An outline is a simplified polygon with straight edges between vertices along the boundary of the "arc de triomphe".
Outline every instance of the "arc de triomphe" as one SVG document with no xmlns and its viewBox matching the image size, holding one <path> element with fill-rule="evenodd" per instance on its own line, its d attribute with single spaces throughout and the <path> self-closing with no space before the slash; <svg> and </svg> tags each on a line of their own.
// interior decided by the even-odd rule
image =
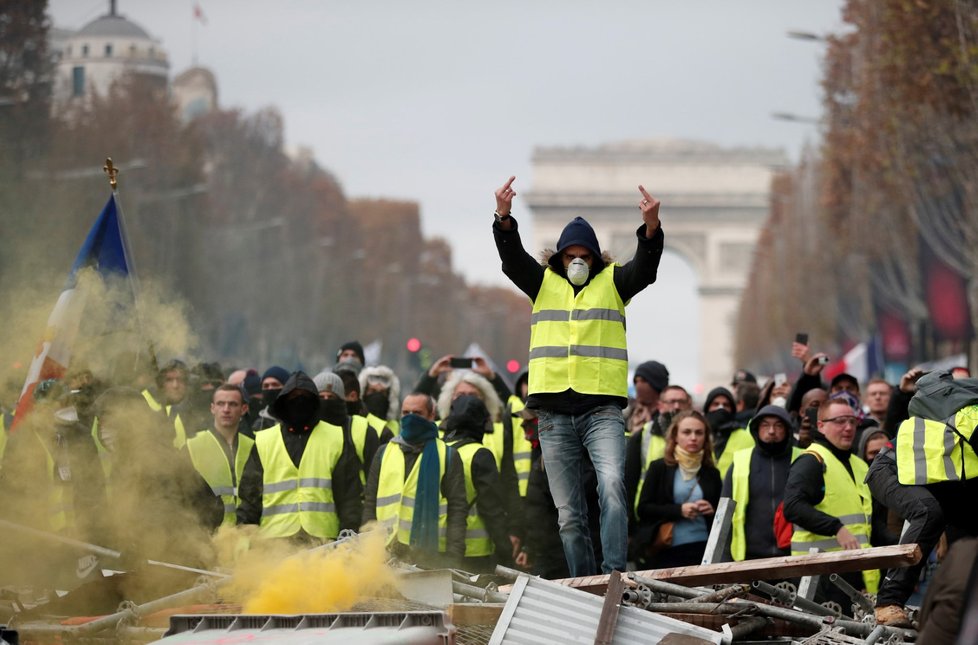
<svg viewBox="0 0 978 645">
<path fill-rule="evenodd" d="M 707 385 L 728 384 L 733 371 L 733 339 L 738 303 L 749 274 L 754 246 L 768 215 L 772 174 L 789 164 L 781 149 L 753 148 L 724 148 L 711 144 L 690 141 L 658 140 L 609 144 L 596 147 L 539 148 L 534 151 L 532 189 L 524 197 L 534 216 L 534 248 L 553 247 L 564 225 L 575 216 L 585 217 L 593 226 L 601 242 L 622 262 L 633 254 L 638 194 L 636 186 L 641 183 L 661 201 L 666 247 L 684 257 L 693 268 L 698 279 L 700 330 L 700 380 Z"/>
</svg>

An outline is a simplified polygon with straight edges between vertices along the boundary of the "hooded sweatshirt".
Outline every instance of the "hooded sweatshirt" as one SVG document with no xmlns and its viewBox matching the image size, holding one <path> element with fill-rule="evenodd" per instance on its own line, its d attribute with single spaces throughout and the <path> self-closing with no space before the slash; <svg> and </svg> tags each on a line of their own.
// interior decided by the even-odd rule
<svg viewBox="0 0 978 645">
<path fill-rule="evenodd" d="M 790 549 L 778 549 L 773 528 L 775 512 L 782 500 L 790 468 L 793 448 L 793 424 L 787 411 L 779 406 L 769 405 L 762 408 L 750 422 L 748 428 L 756 443 L 752 450 L 750 462 L 748 503 L 745 520 L 746 559 L 773 557 L 790 554 Z M 784 440 L 771 444 L 762 443 L 759 438 L 759 425 L 762 420 L 771 416 L 780 420 L 787 426 Z M 733 497 L 733 468 L 731 468 L 724 479 L 722 496 Z"/>
<path fill-rule="evenodd" d="M 620 266 L 605 265 L 594 231 L 583 218 L 576 218 L 566 226 L 559 239 L 557 252 L 548 259 L 549 267 L 560 275 L 565 276 L 560 254 L 567 246 L 579 244 L 591 250 L 593 259 L 587 282 L 574 290 L 575 295 L 603 270 L 614 270 L 613 282 L 623 302 L 627 302 L 655 280 L 664 245 L 664 237 L 660 225 L 650 239 L 645 237 L 646 227 L 644 223 L 636 229 L 637 248 L 632 260 Z M 515 217 L 510 216 L 511 228 L 506 231 L 493 223 L 493 233 L 504 274 L 534 302 L 537 298 L 544 279 L 546 265 L 540 265 L 523 247 Z M 622 397 L 582 394 L 569 389 L 560 393 L 533 394 L 528 397 L 527 407 L 531 409 L 545 409 L 562 414 L 582 414 L 600 405 L 615 404 L 624 409 L 628 401 Z"/>
<path fill-rule="evenodd" d="M 493 453 L 488 448 L 482 447 L 477 450 L 472 458 L 470 474 L 475 493 L 474 505 L 488 532 L 500 561 L 505 563 L 510 561 L 512 548 L 509 540 L 508 521 L 505 510 L 502 484 Z M 462 395 L 451 403 L 450 413 L 442 424 L 446 442 L 456 448 L 475 443 L 481 444 L 485 429 L 491 421 L 486 405 L 475 395 Z"/>
<path fill-rule="evenodd" d="M 272 411 L 282 423 L 259 432 L 280 432 L 287 452 L 293 463 L 298 467 L 306 448 L 309 438 L 319 423 L 319 401 L 318 390 L 312 379 L 303 372 L 295 372 L 288 379 L 272 406 Z M 331 477 L 334 500 L 341 529 L 359 529 L 362 511 L 361 495 L 363 491 L 359 473 L 360 465 L 359 460 L 350 442 L 344 440 L 342 454 L 334 467 Z M 243 471 L 239 488 L 240 503 L 237 512 L 237 524 L 259 524 L 261 517 L 264 468 L 257 449 L 253 449 Z M 297 389 L 305 394 L 289 401 L 289 395 Z M 319 426 L 319 431 L 323 431 L 327 426 Z"/>
</svg>

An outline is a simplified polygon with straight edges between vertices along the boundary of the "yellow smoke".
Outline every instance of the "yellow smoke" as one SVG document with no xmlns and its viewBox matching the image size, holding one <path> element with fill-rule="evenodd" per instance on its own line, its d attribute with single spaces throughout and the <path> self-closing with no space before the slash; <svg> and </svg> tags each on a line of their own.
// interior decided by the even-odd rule
<svg viewBox="0 0 978 645">
<path fill-rule="evenodd" d="M 395 573 L 386 563 L 387 558 L 382 531 L 373 531 L 332 548 L 298 550 L 283 540 L 252 541 L 252 549 L 246 554 L 239 554 L 233 580 L 224 590 L 225 599 L 242 604 L 244 613 L 269 614 L 323 613 L 349 611 L 359 600 L 386 595 L 395 583 Z M 239 531 L 222 531 L 215 542 L 229 542 L 230 534 L 243 535 Z"/>
</svg>

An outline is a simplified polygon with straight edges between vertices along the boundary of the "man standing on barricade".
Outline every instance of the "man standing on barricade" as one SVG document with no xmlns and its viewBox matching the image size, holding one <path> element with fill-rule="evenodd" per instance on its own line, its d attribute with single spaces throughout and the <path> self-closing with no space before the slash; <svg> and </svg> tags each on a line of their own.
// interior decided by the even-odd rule
<svg viewBox="0 0 978 645">
<path fill-rule="evenodd" d="M 539 436 L 554 500 L 558 508 L 561 537 L 571 576 L 591 575 L 597 570 L 588 532 L 587 513 L 581 482 L 582 463 L 586 450 L 597 473 L 601 512 L 602 572 L 626 570 L 628 510 L 623 479 L 625 443 L 625 427 L 622 411 L 627 402 L 628 370 L 625 330 L 625 303 L 655 280 L 664 240 L 658 214 L 660 203 L 639 185 L 643 223 L 636 231 L 637 247 L 634 259 L 621 266 L 602 255 L 595 232 L 586 220 L 577 216 L 562 231 L 555 251 L 540 265 L 523 248 L 515 219 L 511 215 L 514 176 L 496 191 L 494 235 L 504 274 L 533 301 L 529 361 L 528 407 L 539 414 Z"/>
</svg>

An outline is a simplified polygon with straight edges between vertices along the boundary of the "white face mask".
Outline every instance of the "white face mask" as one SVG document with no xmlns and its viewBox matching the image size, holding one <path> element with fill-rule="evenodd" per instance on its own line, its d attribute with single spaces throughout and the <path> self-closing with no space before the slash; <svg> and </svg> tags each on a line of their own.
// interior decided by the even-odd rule
<svg viewBox="0 0 978 645">
<path fill-rule="evenodd" d="M 787 399 L 784 397 L 776 397 L 770 400 L 771 405 L 782 407 L 782 408 L 786 408 L 787 404 Z"/>
<path fill-rule="evenodd" d="M 586 262 L 580 258 L 576 258 L 571 261 L 566 270 L 568 279 L 574 286 L 581 286 L 587 281 L 589 273 L 589 268 Z"/>
</svg>

